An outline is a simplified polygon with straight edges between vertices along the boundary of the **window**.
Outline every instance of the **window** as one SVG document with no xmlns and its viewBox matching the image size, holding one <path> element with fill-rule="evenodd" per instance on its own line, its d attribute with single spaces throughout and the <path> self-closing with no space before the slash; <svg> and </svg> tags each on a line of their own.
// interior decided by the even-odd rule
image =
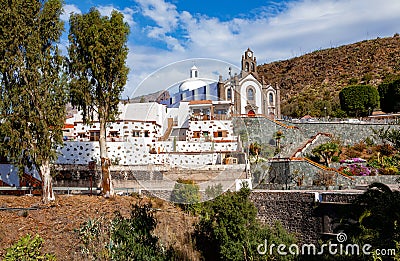
<svg viewBox="0 0 400 261">
<path fill-rule="evenodd" d="M 193 138 L 200 138 L 200 131 L 194 131 L 193 134 Z"/>
<path fill-rule="evenodd" d="M 230 87 L 227 89 L 227 99 L 229 99 L 229 101 L 232 97 L 232 91 Z"/>
<path fill-rule="evenodd" d="M 99 141 L 100 131 L 91 131 L 90 134 L 90 141 Z"/>
<path fill-rule="evenodd" d="M 144 137 L 149 137 L 149 131 L 147 130 L 145 131 L 144 132 Z"/>
<path fill-rule="evenodd" d="M 119 136 L 119 132 L 117 131 L 110 131 L 110 136 L 113 137 L 118 137 Z"/>
<path fill-rule="evenodd" d="M 140 137 L 140 131 L 136 130 L 133 130 L 132 132 L 132 136 L 135 137 Z"/>
<path fill-rule="evenodd" d="M 255 72 L 255 68 L 254 63 L 251 63 L 251 71 L 254 72 Z"/>
<path fill-rule="evenodd" d="M 251 101 L 255 100 L 254 99 L 254 89 L 250 88 L 247 90 L 247 99 Z"/>
<path fill-rule="evenodd" d="M 215 138 L 220 137 L 218 138 L 227 137 L 228 134 L 227 131 L 217 131 L 213 133 Z"/>
<path fill-rule="evenodd" d="M 269 96 L 269 102 L 271 106 L 274 102 L 274 98 L 272 93 L 270 93 Z"/>
<path fill-rule="evenodd" d="M 248 72 L 249 70 L 249 64 L 247 61 L 245 64 L 245 71 Z"/>
</svg>

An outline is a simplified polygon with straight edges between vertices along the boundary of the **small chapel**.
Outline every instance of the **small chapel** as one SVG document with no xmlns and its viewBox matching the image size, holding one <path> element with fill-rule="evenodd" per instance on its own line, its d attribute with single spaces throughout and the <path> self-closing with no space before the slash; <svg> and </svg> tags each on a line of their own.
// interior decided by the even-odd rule
<svg viewBox="0 0 400 261">
<path fill-rule="evenodd" d="M 264 77 L 259 77 L 257 70 L 257 61 L 252 50 L 248 48 L 242 56 L 241 63 L 241 71 L 239 75 L 230 76 L 230 78 L 224 81 L 221 75 L 218 84 L 218 95 L 221 100 L 228 100 L 232 101 L 236 113 L 249 116 L 262 115 L 272 118 L 281 118 L 280 105 L 280 89 L 278 85 L 274 86 L 265 82 Z"/>
<path fill-rule="evenodd" d="M 212 100 L 210 101 L 230 101 L 232 106 L 232 114 L 240 116 L 246 116 L 250 117 L 261 116 L 277 119 L 281 119 L 280 100 L 280 89 L 278 85 L 273 86 L 265 80 L 263 76 L 259 77 L 257 70 L 257 61 L 252 50 L 248 48 L 241 57 L 241 70 L 239 74 L 232 75 L 229 69 L 229 76 L 226 80 L 220 75 L 218 81 L 210 83 L 205 81 L 200 77 L 198 68 L 194 65 L 190 70 L 190 77 L 181 83 L 178 92 L 172 95 L 163 93 L 163 97 L 158 99 L 159 103 L 165 104 L 168 107 L 178 107 L 180 102 L 185 101 Z"/>
</svg>

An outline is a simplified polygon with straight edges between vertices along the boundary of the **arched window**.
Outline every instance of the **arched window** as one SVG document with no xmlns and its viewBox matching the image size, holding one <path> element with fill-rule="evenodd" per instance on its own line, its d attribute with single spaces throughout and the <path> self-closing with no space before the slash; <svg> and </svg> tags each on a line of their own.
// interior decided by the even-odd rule
<svg viewBox="0 0 400 261">
<path fill-rule="evenodd" d="M 251 101 L 255 100 L 254 99 L 254 90 L 253 88 L 249 88 L 247 91 L 247 99 Z"/>
<path fill-rule="evenodd" d="M 228 88 L 227 89 L 227 98 L 229 101 L 232 97 L 232 91 L 230 87 Z"/>
<path fill-rule="evenodd" d="M 272 93 L 270 93 L 269 96 L 269 101 L 270 105 L 273 105 L 274 101 L 274 98 Z"/>
<path fill-rule="evenodd" d="M 247 61 L 245 64 L 245 71 L 248 72 L 249 70 L 249 64 Z"/>
<path fill-rule="evenodd" d="M 255 68 L 254 63 L 251 63 L 251 71 L 254 72 L 255 72 Z"/>
</svg>

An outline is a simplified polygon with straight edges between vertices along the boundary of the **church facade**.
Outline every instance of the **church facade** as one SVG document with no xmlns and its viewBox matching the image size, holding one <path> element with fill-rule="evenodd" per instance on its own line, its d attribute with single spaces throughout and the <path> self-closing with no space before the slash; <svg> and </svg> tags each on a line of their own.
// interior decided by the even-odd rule
<svg viewBox="0 0 400 261">
<path fill-rule="evenodd" d="M 247 49 L 242 56 L 240 73 L 232 75 L 229 71 L 229 76 L 226 80 L 220 75 L 218 81 L 214 82 L 206 82 L 200 76 L 198 68 L 194 65 L 190 70 L 190 77 L 181 83 L 179 87 L 179 91 L 171 96 L 165 92 L 159 97 L 158 102 L 163 104 L 171 108 L 179 106 L 179 103 L 183 101 L 209 100 L 214 101 L 226 101 L 231 103 L 231 115 L 252 117 L 257 116 L 262 116 L 277 119 L 281 119 L 280 102 L 280 89 L 278 85 L 273 86 L 265 81 L 264 77 L 259 77 L 257 70 L 257 61 L 252 50 Z"/>
<path fill-rule="evenodd" d="M 257 61 L 252 50 L 247 49 L 242 57 L 241 64 L 241 71 L 239 75 L 230 75 L 229 79 L 223 81 L 221 75 L 218 84 L 218 95 L 221 100 L 231 100 L 234 107 L 234 110 L 237 114 L 251 116 L 261 115 L 277 119 L 281 118 L 280 103 L 280 89 L 278 85 L 274 86 L 266 83 L 264 77 L 259 77 L 257 70 Z"/>
</svg>

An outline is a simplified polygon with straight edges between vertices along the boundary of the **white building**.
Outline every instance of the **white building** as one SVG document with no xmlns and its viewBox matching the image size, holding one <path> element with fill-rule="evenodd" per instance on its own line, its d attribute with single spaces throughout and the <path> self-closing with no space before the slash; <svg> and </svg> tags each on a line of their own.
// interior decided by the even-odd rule
<svg viewBox="0 0 400 261">
<path fill-rule="evenodd" d="M 146 103 L 120 103 L 119 108 L 120 114 L 118 120 L 108 125 L 107 132 L 107 142 L 108 156 L 115 165 L 122 165 L 129 166 L 136 165 L 159 164 L 174 166 L 191 166 L 208 165 L 237 162 L 245 163 L 244 154 L 240 152 L 238 138 L 233 132 L 232 117 L 239 115 L 253 116 L 260 115 L 275 118 L 280 118 L 279 88 L 266 84 L 263 77 L 260 81 L 256 69 L 257 63 L 252 51 L 248 48 L 242 57 L 242 70 L 239 75 L 235 75 L 224 81 L 220 75 L 218 82 L 207 82 L 199 76 L 199 69 L 194 65 L 190 70 L 190 77 L 180 84 L 178 93 L 171 94 L 165 90 L 156 102 Z M 65 145 L 60 150 L 59 164 L 87 164 L 92 161 L 97 161 L 100 157 L 98 138 L 100 131 L 98 122 L 94 122 L 90 125 L 84 125 L 79 111 L 67 120 L 65 131 Z"/>
<path fill-rule="evenodd" d="M 199 101 L 181 102 L 178 108 L 168 108 L 164 105 L 156 103 L 121 103 L 119 107 L 121 113 L 118 120 L 108 125 L 107 132 L 107 142 L 108 156 L 115 165 L 130 165 L 163 164 L 173 166 L 192 166 L 222 164 L 224 159 L 238 152 L 238 137 L 233 135 L 233 128 L 230 116 L 232 106 L 230 102 L 222 101 L 200 100 Z M 85 125 L 78 111 L 72 118 L 67 120 L 64 147 L 60 148 L 60 155 L 57 161 L 58 164 L 74 164 L 85 165 L 92 161 L 98 160 L 100 156 L 98 139 L 100 131 L 98 122 L 94 122 L 90 125 Z"/>
</svg>

